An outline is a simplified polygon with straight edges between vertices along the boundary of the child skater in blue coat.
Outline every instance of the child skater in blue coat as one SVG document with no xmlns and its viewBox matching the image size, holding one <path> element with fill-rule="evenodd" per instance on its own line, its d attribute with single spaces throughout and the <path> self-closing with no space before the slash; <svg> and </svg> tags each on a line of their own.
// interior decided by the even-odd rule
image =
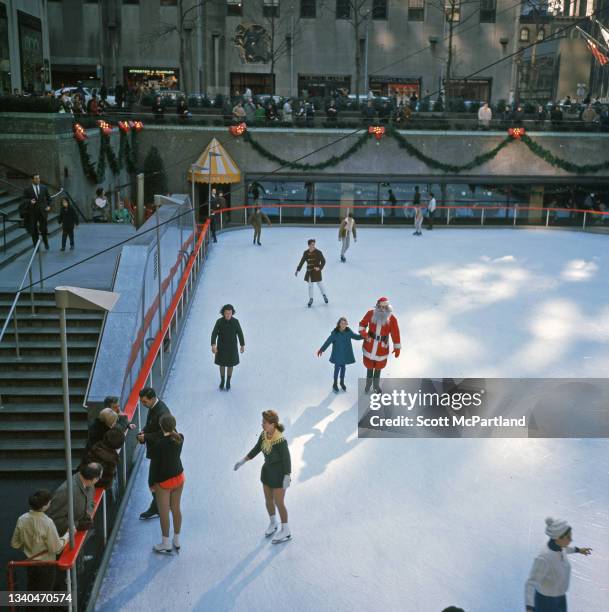
<svg viewBox="0 0 609 612">
<path fill-rule="evenodd" d="M 344 381 L 345 373 L 347 364 L 355 363 L 355 359 L 351 342 L 353 340 L 363 340 L 364 337 L 353 332 L 348 326 L 348 322 L 345 317 L 341 317 L 338 321 L 336 326 L 317 353 L 319 358 L 332 343 L 332 350 L 330 360 L 334 365 L 334 376 L 333 389 L 335 393 L 339 392 L 337 381 L 340 373 L 340 385 L 343 391 L 347 391 Z"/>
</svg>

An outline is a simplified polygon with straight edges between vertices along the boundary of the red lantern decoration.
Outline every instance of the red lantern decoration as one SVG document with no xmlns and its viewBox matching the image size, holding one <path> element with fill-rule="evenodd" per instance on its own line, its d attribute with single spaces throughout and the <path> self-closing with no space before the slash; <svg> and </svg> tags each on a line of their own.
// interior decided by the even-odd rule
<svg viewBox="0 0 609 612">
<path fill-rule="evenodd" d="M 368 134 L 373 135 L 377 141 L 377 142 L 381 140 L 385 133 L 385 127 L 376 125 L 374 126 L 369 126 L 368 129 Z"/>
<path fill-rule="evenodd" d="M 139 131 L 143 130 L 144 126 L 143 122 L 139 120 L 137 120 L 133 122 L 133 126 L 131 127 L 137 132 L 141 132 Z"/>
<path fill-rule="evenodd" d="M 517 127 L 515 128 L 509 128 L 508 131 L 508 135 L 512 138 L 518 140 L 522 139 L 521 138 L 525 133 L 525 128 L 521 127 Z"/>
<path fill-rule="evenodd" d="M 233 125 L 229 126 L 229 131 L 234 137 L 238 137 L 245 133 L 247 129 L 247 126 L 245 122 L 243 122 L 236 125 Z"/>
<path fill-rule="evenodd" d="M 103 120 L 99 120 L 96 122 L 101 131 L 103 135 L 107 136 L 111 135 L 112 131 L 112 126 L 107 122 Z"/>
<path fill-rule="evenodd" d="M 87 134 L 86 131 L 81 124 L 77 123 L 76 122 L 73 126 L 73 135 L 77 142 L 82 142 L 87 138 Z"/>
<path fill-rule="evenodd" d="M 131 130 L 130 122 L 126 121 L 118 121 L 118 126 L 121 131 L 126 134 Z"/>
</svg>

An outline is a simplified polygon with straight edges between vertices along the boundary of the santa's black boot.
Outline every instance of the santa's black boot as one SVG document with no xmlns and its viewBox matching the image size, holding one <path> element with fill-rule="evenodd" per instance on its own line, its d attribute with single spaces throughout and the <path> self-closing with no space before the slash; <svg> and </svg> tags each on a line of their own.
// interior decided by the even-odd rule
<svg viewBox="0 0 609 612">
<path fill-rule="evenodd" d="M 219 387 L 220 390 L 224 390 L 225 386 L 225 379 L 222 375 Z"/>
<path fill-rule="evenodd" d="M 313 302 L 313 298 L 310 298 L 307 305 L 310 308 L 312 306 Z"/>
<path fill-rule="evenodd" d="M 231 377 L 227 377 L 226 384 L 226 389 L 227 391 L 230 390 L 231 386 Z"/>
<path fill-rule="evenodd" d="M 367 374 L 365 388 L 365 393 L 369 393 L 372 386 L 373 380 L 372 376 L 373 374 L 371 369 L 367 369 Z"/>
<path fill-rule="evenodd" d="M 380 377 L 381 371 L 377 369 L 378 370 L 374 370 L 373 381 L 373 388 L 376 393 L 382 393 L 382 391 L 380 387 Z"/>
</svg>

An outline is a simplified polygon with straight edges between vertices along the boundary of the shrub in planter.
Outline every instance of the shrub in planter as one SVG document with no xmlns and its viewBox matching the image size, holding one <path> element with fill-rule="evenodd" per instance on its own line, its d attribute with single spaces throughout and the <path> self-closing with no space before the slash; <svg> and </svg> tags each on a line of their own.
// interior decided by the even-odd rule
<svg viewBox="0 0 609 612">
<path fill-rule="evenodd" d="M 459 98 L 449 100 L 447 105 L 450 112 L 466 112 L 466 106 L 464 100 Z"/>
<path fill-rule="evenodd" d="M 421 112 L 429 112 L 430 108 L 430 101 L 427 97 L 419 103 L 419 107 L 418 111 Z"/>
<path fill-rule="evenodd" d="M 214 106 L 217 108 L 222 108 L 224 104 L 224 96 L 221 94 L 217 94 L 214 99 Z"/>
<path fill-rule="evenodd" d="M 146 94 L 141 97 L 141 103 L 140 101 L 141 106 L 146 107 L 152 107 L 152 106 L 154 102 L 154 97 L 150 94 Z"/>
<path fill-rule="evenodd" d="M 195 96 L 189 96 L 187 102 L 189 108 L 195 108 L 199 106 L 199 99 Z"/>
<path fill-rule="evenodd" d="M 443 112 L 444 110 L 444 105 L 441 99 L 435 101 L 433 107 L 433 112 Z"/>
<path fill-rule="evenodd" d="M 535 114 L 537 107 L 533 104 L 529 102 L 528 102 L 524 104 L 524 113 L 529 115 L 531 114 Z"/>
<path fill-rule="evenodd" d="M 469 112 L 473 113 L 477 113 L 481 106 L 479 102 L 473 102 L 469 107 Z"/>
<path fill-rule="evenodd" d="M 200 104 L 202 108 L 211 108 L 212 106 L 212 101 L 206 96 L 205 96 L 201 99 Z"/>
<path fill-rule="evenodd" d="M 144 161 L 144 172 L 147 177 L 145 184 L 145 202 L 150 203 L 154 201 L 154 195 L 157 194 L 163 195 L 167 193 L 167 177 L 164 164 L 157 148 L 153 146 L 148 152 Z"/>
<path fill-rule="evenodd" d="M 58 113 L 61 107 L 59 100 L 54 97 L 46 96 L 42 97 L 32 96 L 15 96 L 9 95 L 0 97 L 0 112 L 18 112 L 41 113 Z"/>
<path fill-rule="evenodd" d="M 505 99 L 500 99 L 493 110 L 493 112 L 498 113 L 504 113 L 507 102 Z"/>
</svg>

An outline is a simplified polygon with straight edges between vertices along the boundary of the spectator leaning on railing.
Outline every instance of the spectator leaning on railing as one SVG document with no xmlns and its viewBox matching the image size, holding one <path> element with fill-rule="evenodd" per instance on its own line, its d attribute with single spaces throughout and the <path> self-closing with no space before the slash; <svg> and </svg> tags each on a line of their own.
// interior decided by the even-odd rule
<svg viewBox="0 0 609 612">
<path fill-rule="evenodd" d="M 492 117 L 492 111 L 487 102 L 485 102 L 478 111 L 478 119 L 480 126 L 486 129 L 489 128 Z"/>
<path fill-rule="evenodd" d="M 57 556 L 63 549 L 68 539 L 67 531 L 60 537 L 53 520 L 45 514 L 49 507 L 51 499 L 51 493 L 47 490 L 38 490 L 29 497 L 29 511 L 19 517 L 11 540 L 12 548 L 22 550 L 28 559 L 34 561 L 55 561 Z M 52 591 L 55 580 L 56 565 L 27 566 L 27 591 Z"/>
</svg>

